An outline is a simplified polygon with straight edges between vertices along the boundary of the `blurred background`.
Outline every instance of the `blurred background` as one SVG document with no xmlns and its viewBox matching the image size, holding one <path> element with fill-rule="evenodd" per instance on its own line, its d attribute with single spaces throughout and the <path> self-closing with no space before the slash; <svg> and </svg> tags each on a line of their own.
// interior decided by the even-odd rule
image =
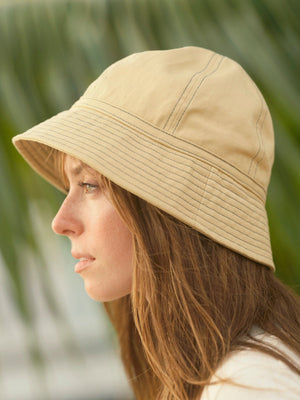
<svg viewBox="0 0 300 400">
<path fill-rule="evenodd" d="M 152 49 L 163 49 L 191 45 L 210 48 L 240 62 L 260 88 L 270 108 L 274 123 L 276 142 L 276 157 L 267 204 L 274 257 L 278 276 L 299 293 L 300 275 L 300 108 L 300 0 L 139 0 L 6 0 L 0 0 L 0 306 L 0 400 L 102 400 L 117 399 L 128 400 L 132 398 L 118 355 L 116 338 L 101 306 L 86 295 L 82 280 L 73 271 L 74 262 L 69 255 L 70 245 L 66 240 L 51 233 L 50 222 L 63 198 L 61 194 L 36 175 L 23 161 L 11 144 L 12 137 L 57 113 L 70 107 L 92 81 L 110 64 L 131 53 Z"/>
</svg>

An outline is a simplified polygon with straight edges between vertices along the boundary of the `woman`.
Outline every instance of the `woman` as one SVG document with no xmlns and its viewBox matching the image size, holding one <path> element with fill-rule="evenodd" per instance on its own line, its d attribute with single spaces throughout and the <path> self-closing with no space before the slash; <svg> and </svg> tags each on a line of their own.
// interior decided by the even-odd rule
<svg viewBox="0 0 300 400">
<path fill-rule="evenodd" d="M 179 49 L 145 52 L 131 55 L 109 67 L 71 108 L 14 138 L 14 145 L 33 168 L 67 195 L 52 225 L 55 232 L 70 237 L 73 257 L 80 259 L 74 268 L 83 277 L 87 293 L 93 298 L 104 303 L 118 334 L 123 362 L 137 399 L 210 399 L 300 399 L 300 299 L 275 278 L 265 205 L 274 152 L 272 121 L 266 104 L 260 92 L 245 71 L 234 61 L 208 50 L 195 47 L 187 47 Z"/>
</svg>

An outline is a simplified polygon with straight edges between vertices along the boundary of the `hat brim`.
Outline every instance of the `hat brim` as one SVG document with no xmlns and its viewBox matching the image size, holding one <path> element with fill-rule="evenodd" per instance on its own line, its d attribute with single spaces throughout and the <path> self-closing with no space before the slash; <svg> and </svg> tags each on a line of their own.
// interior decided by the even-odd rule
<svg viewBox="0 0 300 400">
<path fill-rule="evenodd" d="M 235 169 L 232 174 L 232 166 L 225 163 L 212 154 L 164 131 L 124 111 L 105 103 L 85 99 L 79 101 L 69 110 L 60 113 L 13 139 L 13 143 L 21 154 L 36 171 L 57 188 L 64 191 L 64 186 L 55 167 L 54 159 L 51 155 L 51 149 L 55 149 L 79 159 L 122 187 L 186 223 L 210 238 L 247 257 L 274 269 L 269 236 L 268 220 L 263 200 L 257 196 L 251 188 L 252 183 L 250 179 L 248 187 L 240 184 L 236 177 L 240 172 Z M 245 175 L 241 181 L 245 182 Z"/>
</svg>

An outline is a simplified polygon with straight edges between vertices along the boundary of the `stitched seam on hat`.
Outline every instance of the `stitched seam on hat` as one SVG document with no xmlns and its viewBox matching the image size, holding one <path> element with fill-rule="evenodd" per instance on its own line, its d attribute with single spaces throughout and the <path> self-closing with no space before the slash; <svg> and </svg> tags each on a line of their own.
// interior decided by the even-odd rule
<svg viewBox="0 0 300 400">
<path fill-rule="evenodd" d="M 208 182 L 209 182 L 211 176 L 212 170 L 212 168 L 214 167 L 210 166 L 208 175 L 207 176 L 204 189 L 201 197 L 201 202 L 200 200 L 197 212 L 197 219 L 195 220 L 199 221 L 199 210 L 200 210 L 204 199 L 207 191 Z"/>
<path fill-rule="evenodd" d="M 257 169 L 260 163 L 261 163 L 265 156 L 265 152 L 266 154 L 264 143 L 262 139 L 262 145 L 263 149 L 262 154 L 259 160 L 257 160 L 253 176 L 253 178 L 255 178 L 257 171 Z M 265 115 L 262 123 L 261 130 L 262 132 L 263 126 L 264 125 L 266 118 L 267 114 L 267 110 L 265 113 Z M 262 135 L 261 136 L 262 138 Z"/>
<path fill-rule="evenodd" d="M 91 141 L 95 142 L 97 145 L 97 140 L 98 140 L 97 136 L 93 136 L 89 135 L 90 139 L 92 137 Z M 244 213 L 249 217 L 249 214 L 246 214 L 246 212 L 238 207 L 232 204 L 230 205 Z M 65 126 L 70 129 L 74 129 L 72 126 L 61 123 L 60 124 L 61 126 Z M 131 161 L 134 160 L 138 163 L 142 162 L 131 156 Z M 225 207 L 220 206 L 222 207 L 222 208 L 230 213 L 231 213 L 231 211 Z M 246 222 L 252 227 L 255 222 L 252 223 L 248 221 Z M 197 200 L 191 196 L 189 197 L 194 200 L 197 204 L 199 200 Z M 179 181 L 175 179 L 171 178 L 170 179 L 172 180 L 176 183 L 180 182 Z M 80 128 L 76 125 L 75 129 L 79 131 L 81 132 Z M 219 186 L 219 182 L 214 180 L 215 179 L 209 179 L 216 182 L 215 183 Z M 117 151 L 119 149 L 115 146 L 111 145 L 110 148 L 116 148 Z M 208 170 L 206 171 L 211 171 L 211 166 L 209 169 L 202 167 L 202 168 Z M 200 194 L 198 193 L 193 190 L 197 197 Z M 111 134 L 111 133 L 115 133 L 106 129 L 107 132 Z M 173 166 L 174 169 L 180 170 L 180 168 Z M 128 155 L 133 153 L 131 149 L 130 153 L 124 153 Z M 264 236 L 257 232 L 257 235 L 264 237 Z M 263 228 L 257 227 L 259 230 L 263 230 Z M 257 208 L 253 211 L 257 213 Z M 229 182 L 227 183 L 234 184 L 233 182 Z M 102 142 L 106 142 L 104 141 L 102 136 Z M 65 132 L 65 136 L 70 137 L 66 134 Z M 194 168 L 193 171 L 197 172 Z M 238 202 L 235 198 L 234 201 Z M 52 131 L 51 129 L 49 130 L 48 128 L 48 131 Z M 219 197 L 217 196 L 213 196 L 217 198 Z M 190 206 L 194 207 L 192 204 Z M 123 144 L 123 148 L 125 147 Z M 84 141 L 81 142 L 85 143 Z M 242 217 L 239 218 L 242 219 Z"/>
<path fill-rule="evenodd" d="M 259 165 L 263 160 L 265 156 L 265 147 L 263 147 L 263 152 L 261 157 L 256 163 L 256 165 L 253 177 L 255 177 L 257 172 L 257 169 Z M 267 112 L 264 119 L 264 123 L 263 121 L 264 124 L 266 118 Z"/>
<path fill-rule="evenodd" d="M 98 119 L 106 121 L 104 124 L 101 120 L 102 125 L 103 124 L 118 132 L 128 131 L 131 135 L 133 134 L 137 141 L 141 136 L 134 131 L 133 131 L 116 121 L 112 124 L 111 120 L 106 117 L 102 115 L 96 114 L 98 115 L 87 113 L 88 118 L 89 116 L 89 125 L 93 126 L 98 129 Z M 237 190 L 243 191 L 245 196 L 251 199 L 250 205 L 251 203 L 257 210 L 257 206 L 251 201 L 258 202 L 261 206 L 261 202 L 257 200 L 257 195 L 251 191 L 254 197 L 249 197 L 249 190 L 238 182 L 233 185 L 239 189 Z M 210 166 L 213 165 L 211 162 L 200 156 L 194 156 L 192 153 L 186 152 L 187 155 L 194 157 L 197 159 L 201 159 L 201 161 Z M 236 182 L 236 179 L 232 175 L 227 173 L 227 171 L 218 166 L 219 169 L 222 170 L 225 175 L 230 177 L 233 181 L 229 181 L 223 177 L 224 180 L 231 184 L 234 184 L 231 182 Z M 151 137 L 145 136 L 142 140 L 147 142 L 151 145 L 157 146 L 156 141 L 153 141 Z M 185 158 L 182 154 L 182 150 L 179 152 L 177 152 L 177 157 L 178 157 L 185 161 Z M 172 148 L 177 151 L 179 149 L 175 146 L 171 146 L 166 142 L 163 141 L 167 146 Z M 82 122 L 86 125 L 87 121 L 77 117 L 75 119 Z M 164 160 L 157 158 L 159 162 L 165 163 Z M 147 154 L 147 149 L 143 149 L 143 152 Z M 184 162 L 181 162 L 182 165 L 187 166 Z M 90 122 L 96 120 L 96 124 Z M 116 124 L 119 129 L 114 128 Z M 166 163 L 167 167 L 172 165 Z M 93 132 L 92 128 L 89 129 Z M 172 161 L 171 157 L 169 161 Z M 165 158 L 168 159 L 168 157 Z"/>
<path fill-rule="evenodd" d="M 65 140 L 67 139 L 62 139 L 60 135 L 56 137 L 57 141 L 62 143 L 69 142 L 73 148 L 77 150 L 80 149 L 80 151 L 84 150 L 84 147 L 78 145 L 72 141 Z M 128 162 L 125 164 L 120 163 L 120 157 L 118 157 L 118 163 L 122 165 L 128 171 L 133 171 L 133 175 L 130 176 L 137 182 L 139 181 L 136 177 L 136 172 L 132 168 L 128 168 Z M 97 154 L 89 148 L 87 152 L 88 157 L 99 163 L 99 158 Z M 164 192 L 160 192 L 156 189 L 160 186 L 156 182 L 150 179 L 148 175 L 143 177 L 148 179 L 147 180 L 153 183 L 155 188 L 156 193 L 161 195 L 165 196 Z M 193 204 L 189 202 L 180 195 L 176 195 L 176 198 L 183 200 L 184 204 L 190 204 L 191 208 L 195 208 L 198 212 L 199 207 L 194 206 Z M 222 228 L 226 233 L 244 243 L 251 244 L 248 242 L 246 242 L 240 237 L 233 234 L 229 231 L 224 228 Z M 250 246 L 260 250 L 264 253 L 268 254 L 268 251 L 261 247 L 257 245 L 252 245 Z M 195 214 L 193 211 L 189 210 L 177 201 L 177 203 L 180 207 L 185 209 L 190 212 L 194 215 Z M 247 237 L 253 240 L 254 242 L 259 243 L 257 239 L 248 234 Z M 226 218 L 231 220 L 233 219 L 222 214 L 217 213 L 223 218 Z M 210 210 L 215 211 L 213 208 L 203 204 L 203 206 Z M 234 230 L 244 236 L 245 233 L 236 229 Z M 102 152 L 101 156 L 105 155 L 111 158 L 111 154 L 109 155 Z M 217 220 L 224 225 L 227 224 L 223 221 Z M 145 178 L 139 182 L 143 185 Z M 153 195 L 153 190 L 149 192 L 149 195 Z M 212 217 L 214 216 L 207 212 L 205 213 Z M 214 226 L 209 220 L 205 220 L 210 224 Z M 264 236 L 262 236 L 266 241 L 267 246 L 267 238 Z M 91 156 L 93 153 L 96 157 L 95 159 Z M 44 138 L 49 139 L 46 133 Z M 199 201 L 194 199 L 195 203 L 199 203 Z M 256 235 L 261 236 L 259 233 L 255 232 Z M 58 135 L 58 131 L 53 132 Z M 224 208 L 219 203 L 220 208 Z M 248 224 L 254 227 L 254 224 Z M 249 248 L 245 247 L 243 248 L 250 250 Z M 148 191 L 143 189 L 146 193 Z M 187 217 L 189 215 L 184 213 Z M 237 225 L 238 223 L 236 220 L 235 222 Z M 217 227 L 221 230 L 220 226 Z M 114 165 L 111 162 L 110 165 Z M 258 252 L 256 254 L 262 254 Z M 232 216 L 234 214 L 231 212 Z M 142 177 L 142 174 L 139 175 Z M 47 131 L 49 132 L 49 128 Z M 83 143 L 87 144 L 86 142 Z M 191 196 L 188 197 L 192 198 Z M 106 166 L 107 169 L 107 163 Z M 172 190 L 169 191 L 172 192 Z M 190 215 L 189 218 L 190 220 Z"/>
<path fill-rule="evenodd" d="M 216 63 L 220 57 L 220 56 L 216 54 L 217 58 L 215 57 L 212 61 L 207 69 L 206 75 L 203 78 L 201 75 L 195 80 L 192 83 L 187 89 L 187 93 L 182 103 L 178 108 L 175 114 L 172 119 L 172 121 L 169 125 L 168 131 L 170 131 L 173 135 L 175 130 L 177 121 L 178 119 L 178 115 L 184 113 L 186 108 L 186 104 L 188 103 L 189 99 L 200 84 L 201 85 L 203 81 L 206 77 L 210 75 L 214 69 Z"/>
<path fill-rule="evenodd" d="M 203 78 L 190 99 L 181 115 L 180 116 L 172 132 L 174 134 L 180 123 L 183 117 L 191 103 L 199 89 L 202 85 L 205 80 L 213 75 L 219 68 L 222 62 L 225 58 L 226 57 L 221 57 L 221 58 L 216 68 L 208 74 L 205 76 Z"/>
<path fill-rule="evenodd" d="M 253 178 L 253 176 L 251 173 L 251 169 L 254 161 L 260 152 L 261 150 L 261 134 L 260 129 L 261 131 L 261 125 L 259 129 L 258 130 L 258 125 L 260 120 L 262 116 L 263 111 L 262 102 L 261 104 L 261 110 L 258 118 L 256 122 L 256 130 L 255 128 L 257 138 L 258 140 L 258 148 L 255 154 L 251 159 L 248 171 L 248 174 L 252 176 Z"/>
<path fill-rule="evenodd" d="M 158 139 L 147 131 L 138 126 L 137 126 L 132 123 L 125 120 L 119 116 L 112 113 L 102 108 L 96 108 L 91 106 L 81 105 L 77 104 L 75 107 L 90 109 L 103 114 L 109 115 L 116 120 L 120 121 L 138 131 L 144 133 L 148 136 L 150 136 L 156 140 Z M 256 181 L 250 176 L 246 173 L 238 169 L 237 167 L 226 160 L 204 148 L 196 144 L 191 144 L 195 147 L 209 154 L 218 159 L 232 168 L 238 171 L 239 173 L 252 180 L 254 184 L 261 188 L 266 196 L 266 190 L 263 185 Z M 111 107 L 119 110 L 135 118 L 148 125 L 159 132 L 163 133 L 167 136 L 174 138 L 174 135 L 170 134 L 169 132 L 165 131 L 158 127 L 144 120 L 136 115 L 102 100 L 95 99 L 91 99 L 91 100 L 105 104 L 109 105 Z M 180 141 L 189 145 L 192 143 L 180 137 L 176 137 L 176 140 Z M 200 157 L 191 151 L 185 150 L 185 152 L 195 157 Z M 266 200 L 260 196 L 256 193 L 253 194 L 264 202 Z M 172 146 L 180 151 L 183 151 L 178 147 L 172 144 Z M 160 141 L 168 144 L 170 143 L 166 142 L 161 138 L 159 138 Z M 232 177 L 234 176 L 229 172 L 225 172 Z"/>
<path fill-rule="evenodd" d="M 189 81 L 186 85 L 178 99 L 171 112 L 163 128 L 164 129 L 168 130 L 168 127 L 167 126 L 170 120 L 170 126 L 171 125 L 172 125 L 171 117 L 174 119 L 176 116 L 176 114 L 173 116 L 174 113 L 176 108 L 179 107 L 179 102 L 184 101 L 183 98 L 184 95 L 188 96 L 186 93 L 191 84 L 194 84 L 195 79 L 194 78 L 201 76 L 206 69 L 207 69 L 209 65 L 212 61 L 215 56 L 217 56 L 217 54 L 215 53 L 213 53 L 206 65 L 202 70 L 197 72 L 191 77 Z M 171 128 L 171 127 L 169 128 L 170 130 Z"/>
<path fill-rule="evenodd" d="M 252 176 L 254 178 L 256 173 L 252 174 L 251 175 L 251 171 L 254 160 L 257 158 L 260 153 L 263 146 L 263 142 L 261 132 L 262 132 L 262 128 L 265 120 L 267 111 L 265 111 L 265 114 L 263 119 L 262 120 L 263 112 L 264 108 L 263 99 L 255 85 L 255 87 L 260 100 L 261 106 L 260 112 L 255 126 L 256 126 L 255 131 L 256 129 L 256 135 L 258 139 L 258 144 L 259 142 L 258 148 L 255 154 L 251 159 L 248 171 L 248 174 Z M 260 123 L 260 127 L 258 127 L 259 125 Z"/>
<path fill-rule="evenodd" d="M 173 136 L 178 124 L 178 117 L 179 115 L 183 115 L 188 107 L 189 103 L 190 103 L 189 100 L 194 93 L 197 92 L 198 87 L 200 87 L 205 80 L 207 76 L 210 76 L 215 70 L 215 64 L 217 63 L 221 56 L 217 54 L 218 58 L 215 57 L 212 61 L 207 69 L 206 75 L 199 76 L 197 80 L 194 80 L 190 86 L 188 88 L 187 92 L 188 92 L 183 101 L 181 105 L 177 110 L 176 114 L 173 116 L 173 120 L 168 129 L 169 133 L 170 131 Z"/>
</svg>

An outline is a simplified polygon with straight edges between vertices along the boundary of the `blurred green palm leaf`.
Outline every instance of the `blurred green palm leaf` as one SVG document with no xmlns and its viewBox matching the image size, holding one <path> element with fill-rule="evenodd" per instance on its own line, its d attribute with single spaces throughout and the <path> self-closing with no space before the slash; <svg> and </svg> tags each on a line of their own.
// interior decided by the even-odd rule
<svg viewBox="0 0 300 400">
<path fill-rule="evenodd" d="M 42 1 L 5 2 L 0 5 L 0 41 L 1 45 L 0 68 L 0 181 L 1 188 L 0 205 L 0 251 L 15 288 L 14 292 L 17 305 L 25 319 L 30 321 L 31 315 L 27 292 L 22 278 L 24 271 L 21 248 L 29 249 L 42 261 L 42 254 L 32 226 L 32 204 L 40 204 L 40 199 L 47 199 L 47 206 L 51 207 L 53 214 L 62 199 L 61 195 L 30 170 L 12 146 L 11 137 L 23 131 L 70 106 L 83 92 L 88 85 L 111 63 L 131 53 L 151 49 L 164 49 L 188 45 L 207 47 L 233 58 L 242 64 L 257 83 L 265 96 L 273 116 L 276 135 L 276 160 L 267 204 L 275 261 L 279 276 L 291 285 L 300 284 L 300 259 L 298 255 L 300 242 L 300 137 L 299 133 L 300 121 L 299 105 L 300 101 L 300 53 L 299 49 L 300 27 L 298 19 L 300 12 L 300 1 L 286 0 L 283 5 L 279 0 L 244 1 L 234 0 L 106 0 L 72 0 Z M 54 312 L 59 313 L 59 309 L 53 300 L 53 295 L 45 282 L 45 291 Z M 41 268 L 39 272 L 42 281 L 47 282 L 46 271 Z"/>
</svg>

